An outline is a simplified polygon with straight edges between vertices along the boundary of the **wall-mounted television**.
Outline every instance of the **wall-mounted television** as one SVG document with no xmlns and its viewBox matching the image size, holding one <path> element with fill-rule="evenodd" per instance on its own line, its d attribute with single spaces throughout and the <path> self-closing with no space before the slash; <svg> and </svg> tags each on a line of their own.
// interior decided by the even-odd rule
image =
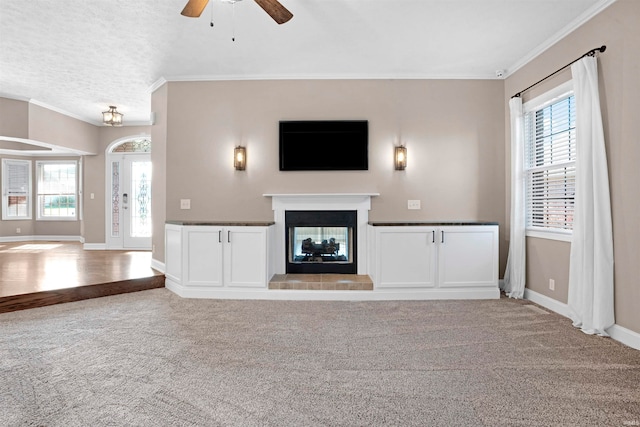
<svg viewBox="0 0 640 427">
<path fill-rule="evenodd" d="M 284 171 L 325 171 L 368 170 L 368 120 L 342 120 L 340 121 L 279 121 L 279 170 Z"/>
</svg>

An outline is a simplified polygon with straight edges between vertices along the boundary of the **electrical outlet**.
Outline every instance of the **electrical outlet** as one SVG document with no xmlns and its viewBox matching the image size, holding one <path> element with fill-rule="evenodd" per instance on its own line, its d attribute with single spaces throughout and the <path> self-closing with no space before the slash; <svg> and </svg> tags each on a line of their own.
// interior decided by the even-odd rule
<svg viewBox="0 0 640 427">
<path fill-rule="evenodd" d="M 21 233 L 21 228 L 16 228 L 16 233 L 19 234 Z"/>
<path fill-rule="evenodd" d="M 190 199 L 181 199 L 180 202 L 180 209 L 186 210 L 190 209 Z"/>
<path fill-rule="evenodd" d="M 411 210 L 417 210 L 421 209 L 421 201 L 419 200 L 408 200 L 408 209 Z"/>
<path fill-rule="evenodd" d="M 549 289 L 551 290 L 555 290 L 555 280 L 553 279 L 549 279 Z"/>
<path fill-rule="evenodd" d="M 94 193 L 90 193 L 90 199 L 95 199 L 95 194 Z"/>
</svg>

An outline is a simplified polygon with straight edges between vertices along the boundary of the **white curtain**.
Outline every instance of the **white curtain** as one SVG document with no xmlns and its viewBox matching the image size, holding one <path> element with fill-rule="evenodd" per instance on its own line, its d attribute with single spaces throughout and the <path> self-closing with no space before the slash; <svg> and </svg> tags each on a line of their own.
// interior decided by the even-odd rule
<svg viewBox="0 0 640 427">
<path fill-rule="evenodd" d="M 573 326 L 580 327 L 584 333 L 607 336 L 606 329 L 614 324 L 613 275 L 613 244 L 608 172 L 598 88 L 597 59 L 593 57 L 586 57 L 574 63 L 571 67 L 576 105 L 576 135 L 577 143 L 575 207 L 570 262 L 568 304 Z"/>
<path fill-rule="evenodd" d="M 510 242 L 507 263 L 504 278 L 504 291 L 510 298 L 523 298 L 524 294 L 526 274 L 525 205 L 525 183 L 523 171 L 524 165 L 524 117 L 521 97 L 514 97 L 509 101 L 511 128 L 511 200 L 510 223 Z"/>
</svg>

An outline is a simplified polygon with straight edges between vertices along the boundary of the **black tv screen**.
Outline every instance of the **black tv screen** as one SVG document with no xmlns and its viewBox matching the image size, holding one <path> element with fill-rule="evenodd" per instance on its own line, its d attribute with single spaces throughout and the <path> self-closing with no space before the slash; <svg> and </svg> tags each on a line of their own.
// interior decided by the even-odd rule
<svg viewBox="0 0 640 427">
<path fill-rule="evenodd" d="M 279 127 L 279 167 L 281 171 L 307 171 L 368 170 L 368 122 L 364 120 L 353 120 L 351 121 L 281 121 Z"/>
</svg>

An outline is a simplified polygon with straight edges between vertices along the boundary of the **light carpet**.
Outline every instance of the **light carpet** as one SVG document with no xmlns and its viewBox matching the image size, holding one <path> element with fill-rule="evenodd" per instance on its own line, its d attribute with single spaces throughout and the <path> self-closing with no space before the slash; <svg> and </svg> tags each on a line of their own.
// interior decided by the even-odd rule
<svg viewBox="0 0 640 427">
<path fill-rule="evenodd" d="M 197 300 L 180 298 L 164 288 L 4 314 L 0 314 L 0 426 L 508 426 L 640 426 L 640 352 L 607 338 L 586 335 L 572 327 L 569 320 L 525 301 L 507 299 L 479 301 L 428 301 L 342 302 Z"/>
</svg>

